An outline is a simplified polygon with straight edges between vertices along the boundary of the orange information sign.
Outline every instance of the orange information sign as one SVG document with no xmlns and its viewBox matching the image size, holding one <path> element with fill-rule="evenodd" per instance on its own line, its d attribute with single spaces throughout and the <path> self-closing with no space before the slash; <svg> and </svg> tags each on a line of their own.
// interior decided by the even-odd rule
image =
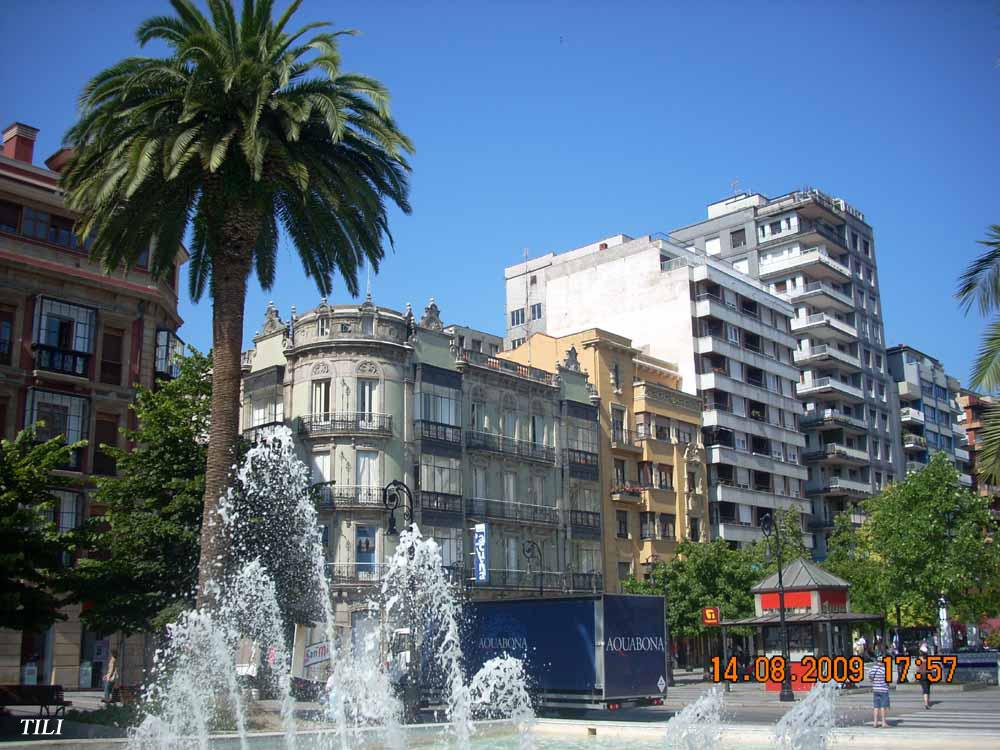
<svg viewBox="0 0 1000 750">
<path fill-rule="evenodd" d="M 721 621 L 719 607 L 704 607 L 701 611 L 701 616 L 702 624 L 708 626 L 719 626 Z"/>
</svg>

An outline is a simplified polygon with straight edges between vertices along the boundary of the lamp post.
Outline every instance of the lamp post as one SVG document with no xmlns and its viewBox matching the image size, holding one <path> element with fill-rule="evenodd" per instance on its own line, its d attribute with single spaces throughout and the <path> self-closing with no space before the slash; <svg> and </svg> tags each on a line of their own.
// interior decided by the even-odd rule
<svg viewBox="0 0 1000 750">
<path fill-rule="evenodd" d="M 382 490 L 382 501 L 385 509 L 390 513 L 385 533 L 387 537 L 399 537 L 395 513 L 396 509 L 402 507 L 402 517 L 408 529 L 412 527 L 414 516 L 414 502 L 412 492 L 406 484 L 399 480 L 392 480 Z M 407 720 L 411 722 L 416 721 L 420 697 L 419 674 L 419 660 L 417 656 L 416 627 L 416 613 L 411 611 L 408 638 L 408 660 L 404 693 L 404 707 Z M 409 577 L 410 608 L 415 607 L 414 598 L 415 582 Z M 416 551 L 411 541 L 408 553 L 411 561 Z M 412 571 L 408 571 L 407 575 L 412 576 Z"/>
<path fill-rule="evenodd" d="M 543 583 L 542 560 L 542 554 L 539 545 L 533 540 L 524 540 L 522 547 L 522 552 L 529 562 L 529 573 L 532 560 L 536 560 L 538 569 L 539 597 L 543 596 Z"/>
<path fill-rule="evenodd" d="M 794 702 L 794 695 L 791 687 L 790 662 L 787 624 L 785 618 L 785 606 L 782 565 L 783 565 L 782 556 L 780 530 L 780 523 L 774 522 L 772 514 L 768 513 L 761 518 L 760 525 L 765 537 L 769 543 L 773 534 L 778 568 L 779 619 L 782 639 L 782 654 L 785 665 L 784 675 L 779 696 L 781 702 Z"/>
</svg>

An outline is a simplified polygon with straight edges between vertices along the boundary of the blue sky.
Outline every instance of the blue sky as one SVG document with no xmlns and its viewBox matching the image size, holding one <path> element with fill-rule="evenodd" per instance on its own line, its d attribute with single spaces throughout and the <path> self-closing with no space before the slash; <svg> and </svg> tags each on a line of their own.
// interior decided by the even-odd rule
<svg viewBox="0 0 1000 750">
<path fill-rule="evenodd" d="M 434 295 L 445 319 L 503 333 L 503 267 L 523 257 L 574 247 L 617 232 L 640 235 L 699 221 L 707 203 L 731 193 L 731 183 L 772 196 L 811 184 L 864 210 L 876 233 L 887 342 L 910 344 L 940 358 L 951 373 L 966 381 L 983 323 L 961 314 L 951 296 L 956 280 L 991 222 L 998 222 L 996 132 L 1000 116 L 1000 17 L 995 2 L 686 3 L 646 2 L 366 2 L 338 4 L 306 0 L 300 21 L 326 19 L 363 32 L 343 44 L 344 67 L 378 77 L 392 90 L 394 114 L 417 145 L 412 182 L 413 215 L 391 221 L 397 245 L 373 283 L 377 303 L 400 309 L 409 301 L 419 310 Z M 0 25 L 0 45 L 7 61 L 5 121 L 20 120 L 40 128 L 37 162 L 52 154 L 74 117 L 76 97 L 90 75 L 136 50 L 133 33 L 138 22 L 167 8 L 161 0 L 39 1 L 23 4 Z M 275 288 L 264 293 L 253 282 L 247 305 L 247 336 L 259 326 L 269 298 L 283 311 L 313 307 L 319 296 L 287 248 L 283 248 Z M 210 306 L 191 302 L 182 289 L 183 338 L 204 350 L 210 345 Z M 342 284 L 331 301 L 346 301 Z"/>
</svg>

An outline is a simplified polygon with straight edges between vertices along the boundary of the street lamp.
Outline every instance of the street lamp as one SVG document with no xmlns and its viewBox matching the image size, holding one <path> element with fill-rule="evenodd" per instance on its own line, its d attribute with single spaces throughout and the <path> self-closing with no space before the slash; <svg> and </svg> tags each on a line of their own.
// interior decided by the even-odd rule
<svg viewBox="0 0 1000 750">
<path fill-rule="evenodd" d="M 396 525 L 395 510 L 402 505 L 402 513 L 404 522 L 409 526 L 413 521 L 413 499 L 412 492 L 406 484 L 399 480 L 392 480 L 383 488 L 382 495 L 383 505 L 390 514 L 387 528 L 385 534 L 390 537 L 398 536 L 399 532 Z"/>
<path fill-rule="evenodd" d="M 536 560 L 538 567 L 539 596 L 543 596 L 543 583 L 542 560 L 542 554 L 539 545 L 533 540 L 524 540 L 522 547 L 522 552 L 529 562 L 529 573 L 532 560 Z"/>
<path fill-rule="evenodd" d="M 789 640 L 787 626 L 785 618 L 785 606 L 782 565 L 783 565 L 782 557 L 780 531 L 780 524 L 773 521 L 772 515 L 768 513 L 760 519 L 760 528 L 769 543 L 773 534 L 778 568 L 779 617 L 782 641 L 782 651 L 785 667 L 779 698 L 780 702 L 791 702 L 795 700 L 791 686 L 790 673 L 790 660 L 788 644 Z"/>
</svg>

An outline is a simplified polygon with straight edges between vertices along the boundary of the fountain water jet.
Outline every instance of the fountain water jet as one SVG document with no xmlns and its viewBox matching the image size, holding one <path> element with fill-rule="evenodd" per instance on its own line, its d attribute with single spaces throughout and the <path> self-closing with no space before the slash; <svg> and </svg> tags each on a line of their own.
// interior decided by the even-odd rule
<svg viewBox="0 0 1000 750">
<path fill-rule="evenodd" d="M 825 750 L 829 736 L 835 725 L 836 717 L 836 705 L 840 692 L 840 686 L 837 682 L 815 684 L 805 698 L 798 703 L 777 722 L 775 729 L 775 736 L 778 746 L 784 750 Z"/>
<path fill-rule="evenodd" d="M 722 734 L 722 712 L 724 704 L 724 695 L 721 689 L 717 686 L 706 691 L 693 702 L 684 707 L 682 711 L 671 718 L 666 727 L 666 749 L 671 750 L 710 750 L 719 746 Z"/>
</svg>

